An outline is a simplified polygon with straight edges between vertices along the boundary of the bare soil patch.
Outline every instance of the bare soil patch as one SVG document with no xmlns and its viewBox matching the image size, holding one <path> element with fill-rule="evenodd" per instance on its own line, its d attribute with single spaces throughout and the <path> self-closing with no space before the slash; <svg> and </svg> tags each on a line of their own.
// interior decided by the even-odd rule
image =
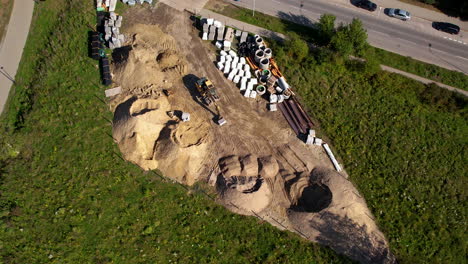
<svg viewBox="0 0 468 264">
<path fill-rule="evenodd" d="M 389 252 L 386 240 L 375 224 L 364 200 L 345 175 L 336 172 L 321 146 L 308 146 L 298 139 L 279 112 L 268 112 L 264 98 L 245 99 L 234 84 L 226 79 L 215 66 L 216 56 L 211 43 L 203 42 L 188 13 L 180 12 L 160 3 L 156 8 L 137 7 L 128 9 L 125 15 L 126 24 L 122 31 L 128 35 L 128 56 L 114 64 L 113 73 L 117 84 L 122 86 L 123 93 L 111 99 L 110 105 L 114 113 L 114 137 L 125 158 L 145 169 L 158 169 L 166 175 L 182 183 L 191 185 L 197 181 L 207 181 L 214 176 L 216 189 L 219 194 L 218 201 L 230 210 L 239 214 L 259 216 L 277 227 L 301 234 L 308 239 L 330 246 L 336 250 L 364 263 L 391 263 L 395 261 Z M 228 124 L 220 127 L 213 122 L 215 109 L 202 104 L 197 98 L 197 92 L 194 83 L 200 77 L 208 77 L 216 86 L 221 99 L 218 104 Z M 190 113 L 191 121 L 183 122 L 168 115 L 168 111 L 182 111 Z M 355 239 L 344 239 L 353 236 L 355 232 L 360 235 Z M 326 215 L 331 221 L 324 220 Z"/>
</svg>

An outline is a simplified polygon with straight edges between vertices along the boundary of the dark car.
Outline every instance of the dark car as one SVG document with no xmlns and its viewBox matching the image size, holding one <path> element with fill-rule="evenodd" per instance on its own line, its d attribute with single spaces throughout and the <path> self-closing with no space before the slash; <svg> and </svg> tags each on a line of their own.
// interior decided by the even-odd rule
<svg viewBox="0 0 468 264">
<path fill-rule="evenodd" d="M 377 9 L 377 5 L 374 3 L 368 0 L 362 0 L 357 2 L 356 1 L 356 6 L 370 11 L 375 11 Z"/>
<path fill-rule="evenodd" d="M 436 29 L 447 33 L 454 34 L 458 34 L 460 30 L 460 27 L 456 25 L 450 23 L 444 22 L 433 22 L 432 26 Z"/>
</svg>

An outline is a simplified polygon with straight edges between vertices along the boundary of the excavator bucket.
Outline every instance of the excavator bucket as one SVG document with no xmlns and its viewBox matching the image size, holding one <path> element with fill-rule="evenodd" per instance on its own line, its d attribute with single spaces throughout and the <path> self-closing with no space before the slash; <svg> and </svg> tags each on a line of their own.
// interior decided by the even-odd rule
<svg viewBox="0 0 468 264">
<path fill-rule="evenodd" d="M 222 126 L 226 124 L 227 122 L 224 118 L 220 116 L 221 117 L 219 117 L 217 122 L 219 126 Z"/>
</svg>

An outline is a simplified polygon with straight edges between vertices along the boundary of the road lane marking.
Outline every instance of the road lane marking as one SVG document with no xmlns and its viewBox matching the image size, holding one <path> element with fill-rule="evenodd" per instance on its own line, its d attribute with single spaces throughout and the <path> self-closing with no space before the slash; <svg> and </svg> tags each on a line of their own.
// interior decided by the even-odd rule
<svg viewBox="0 0 468 264">
<path fill-rule="evenodd" d="M 468 43 L 458 40 L 454 39 L 444 36 L 443 37 L 443 38 L 449 40 L 460 43 L 460 44 L 467 45 Z"/>
<path fill-rule="evenodd" d="M 468 60 L 468 58 L 463 57 L 459 56 L 454 56 L 465 60 Z"/>
</svg>

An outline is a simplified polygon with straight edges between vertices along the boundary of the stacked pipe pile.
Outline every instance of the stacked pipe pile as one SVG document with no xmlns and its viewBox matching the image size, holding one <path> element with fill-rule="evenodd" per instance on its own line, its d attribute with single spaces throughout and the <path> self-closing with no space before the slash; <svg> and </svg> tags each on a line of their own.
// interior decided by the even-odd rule
<svg viewBox="0 0 468 264">
<path fill-rule="evenodd" d="M 107 43 L 107 44 L 110 49 L 121 48 L 125 41 L 124 35 L 120 33 L 120 28 L 122 24 L 123 17 L 122 16 L 118 16 L 115 12 L 110 12 L 108 17 L 104 20 L 104 38 Z"/>
<path fill-rule="evenodd" d="M 89 41 L 90 57 L 93 59 L 98 60 L 102 57 L 105 56 L 103 41 L 100 36 L 99 32 L 93 31 L 89 33 Z"/>
<path fill-rule="evenodd" d="M 105 56 L 101 58 L 100 63 L 101 75 L 103 82 L 104 85 L 108 86 L 112 84 L 112 79 L 110 71 L 110 66 L 109 59 L 106 57 L 108 56 Z"/>
<path fill-rule="evenodd" d="M 149 4 L 152 4 L 153 0 L 123 0 L 121 1 L 125 4 L 128 4 L 130 6 L 134 6 L 136 3 L 141 4 L 145 3 L 145 2 Z"/>
<path fill-rule="evenodd" d="M 240 37 L 239 48 L 239 52 L 248 56 L 247 60 L 249 64 L 255 71 L 255 75 L 258 79 L 260 88 L 264 93 L 269 92 L 269 98 L 268 111 L 277 111 L 278 105 L 282 103 L 292 95 L 288 85 L 285 80 L 280 80 L 277 76 L 273 75 L 270 69 L 270 59 L 272 58 L 273 54 L 272 50 L 266 46 L 266 44 L 261 37 L 257 35 L 250 37 L 242 33 Z"/>
<path fill-rule="evenodd" d="M 200 20 L 202 32 L 202 39 L 205 40 L 216 41 L 215 44 L 216 47 L 225 51 L 230 51 L 235 37 L 238 37 L 240 40 L 240 42 L 246 42 L 248 36 L 248 32 L 237 30 L 234 31 L 234 29 L 229 27 L 225 27 L 221 22 L 216 20 L 212 18 L 202 18 Z"/>
<path fill-rule="evenodd" d="M 218 30 L 215 45 L 218 49 L 222 49 L 217 64 L 218 69 L 224 73 L 228 79 L 232 81 L 239 86 L 240 90 L 246 98 L 254 98 L 268 93 L 269 98 L 268 111 L 275 111 L 280 110 L 288 123 L 298 136 L 306 135 L 304 140 L 307 145 L 312 145 L 323 146 L 333 165 L 339 173 L 342 169 L 332 152 L 328 144 L 316 136 L 315 130 L 311 129 L 313 124 L 310 118 L 294 96 L 290 86 L 280 71 L 273 58 L 273 53 L 260 36 L 256 35 L 252 37 L 246 32 L 229 28 L 225 31 L 223 26 L 220 22 L 213 19 L 202 19 L 203 36 L 202 40 L 215 40 L 214 36 L 209 35 L 216 31 L 212 27 L 219 29 L 225 34 L 223 43 L 219 42 L 222 37 Z M 231 50 L 231 44 L 235 36 L 239 38 L 239 47 L 238 52 Z"/>
<path fill-rule="evenodd" d="M 202 40 L 207 40 L 214 41 L 215 39 L 220 41 L 223 40 L 224 32 L 224 27 L 222 23 L 218 21 L 211 18 L 207 18 L 206 20 L 205 18 L 201 20 L 203 32 Z"/>
</svg>

